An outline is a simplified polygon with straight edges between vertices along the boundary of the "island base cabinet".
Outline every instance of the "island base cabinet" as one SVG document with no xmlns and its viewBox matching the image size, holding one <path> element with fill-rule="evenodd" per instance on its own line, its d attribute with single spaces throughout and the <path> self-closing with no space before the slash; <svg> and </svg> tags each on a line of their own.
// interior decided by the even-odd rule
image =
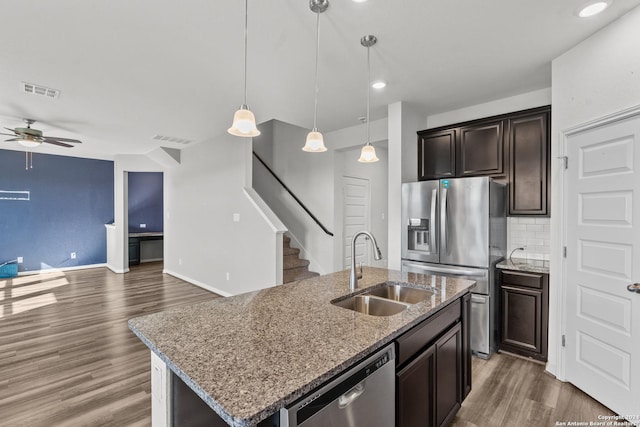
<svg viewBox="0 0 640 427">
<path fill-rule="evenodd" d="M 397 343 L 400 347 L 416 343 L 416 335 L 428 336 L 425 332 L 430 330 L 434 324 L 448 323 L 426 347 L 414 354 L 396 373 L 397 400 L 396 405 L 396 427 L 428 427 L 449 425 L 460 408 L 467 388 L 465 374 L 466 358 L 471 356 L 466 351 L 464 340 L 465 323 L 460 321 L 461 309 L 460 304 L 454 304 L 432 320 L 408 332 L 406 338 L 401 337 Z M 448 320 L 454 320 L 453 326 Z"/>
</svg>

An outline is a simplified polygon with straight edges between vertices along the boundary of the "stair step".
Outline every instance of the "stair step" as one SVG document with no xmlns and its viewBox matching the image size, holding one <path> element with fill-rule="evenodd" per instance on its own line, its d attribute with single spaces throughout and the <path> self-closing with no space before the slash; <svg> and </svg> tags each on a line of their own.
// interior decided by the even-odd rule
<svg viewBox="0 0 640 427">
<path fill-rule="evenodd" d="M 305 279 L 319 276 L 319 273 L 308 271 L 295 274 L 292 273 L 293 270 L 285 270 L 283 276 L 283 283 L 288 283 Z"/>
<path fill-rule="evenodd" d="M 290 237 L 289 237 L 285 235 L 283 235 L 283 244 L 288 245 L 289 245 L 290 241 L 291 241 Z"/>
<path fill-rule="evenodd" d="M 294 255 L 298 256 L 299 252 L 300 254 L 300 249 L 296 248 L 288 247 L 290 246 L 284 246 L 283 244 L 283 256 L 287 256 Z"/>
<path fill-rule="evenodd" d="M 297 255 L 291 255 L 283 257 L 283 270 L 289 270 L 297 268 L 307 267 L 310 263 L 308 260 L 299 258 Z"/>
</svg>

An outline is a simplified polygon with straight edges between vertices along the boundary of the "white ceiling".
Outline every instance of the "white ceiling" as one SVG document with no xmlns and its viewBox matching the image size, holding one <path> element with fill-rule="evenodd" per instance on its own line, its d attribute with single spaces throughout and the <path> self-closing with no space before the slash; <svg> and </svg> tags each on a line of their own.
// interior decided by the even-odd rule
<svg viewBox="0 0 640 427">
<path fill-rule="evenodd" d="M 82 139 L 83 145 L 74 148 L 40 147 L 36 150 L 58 154 L 98 157 L 148 152 L 160 145 L 182 149 L 183 145 L 152 140 L 158 134 L 201 142 L 225 132 L 242 98 L 244 0 L 96 0 L 7 0 L 3 2 L 0 30 L 0 125 L 12 128 L 21 125 L 21 118 L 30 116 L 47 135 Z M 366 115 L 366 49 L 358 42 L 363 35 L 375 34 L 379 43 L 371 48 L 372 79 L 383 78 L 389 85 L 382 91 L 372 91 L 371 120 L 385 117 L 387 104 L 402 100 L 423 111 L 426 116 L 551 86 L 551 60 L 639 4 L 640 0 L 617 0 L 601 15 L 587 19 L 576 18 L 575 11 L 583 0 L 370 0 L 362 4 L 346 0 L 332 0 L 329 9 L 321 15 L 320 66 L 318 128 L 324 132 L 359 124 L 358 117 Z M 313 124 L 315 17 L 305 0 L 249 0 L 248 102 L 259 123 L 275 118 L 310 129 Z M 35 83 L 62 91 L 58 100 L 22 93 L 20 82 Z M 16 142 L 5 142 L 0 148 L 20 149 Z"/>
</svg>

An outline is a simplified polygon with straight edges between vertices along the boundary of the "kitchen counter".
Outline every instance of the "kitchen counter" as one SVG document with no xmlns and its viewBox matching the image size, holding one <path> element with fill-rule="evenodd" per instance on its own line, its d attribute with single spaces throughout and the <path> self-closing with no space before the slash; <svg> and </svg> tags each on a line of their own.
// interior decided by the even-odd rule
<svg viewBox="0 0 640 427">
<path fill-rule="evenodd" d="M 221 298 L 129 320 L 130 329 L 180 378 L 229 425 L 238 427 L 253 426 L 381 347 L 468 292 L 475 282 L 461 279 L 430 276 L 366 267 L 356 293 L 384 282 L 408 283 L 416 287 L 436 287 L 432 297 L 395 315 L 387 317 L 370 316 L 332 305 L 330 301 L 348 295 L 349 270 L 226 298 Z"/>
<path fill-rule="evenodd" d="M 496 267 L 500 269 L 504 269 L 520 271 L 526 272 L 537 273 L 549 274 L 550 270 L 549 265 L 549 261 L 537 260 L 526 259 L 518 258 L 512 258 L 512 260 L 505 259 L 497 264 Z"/>
</svg>

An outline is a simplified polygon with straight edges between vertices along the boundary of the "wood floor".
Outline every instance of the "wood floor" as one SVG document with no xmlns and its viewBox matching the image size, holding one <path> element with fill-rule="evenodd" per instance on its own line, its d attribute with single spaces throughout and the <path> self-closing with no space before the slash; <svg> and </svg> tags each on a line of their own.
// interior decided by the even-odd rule
<svg viewBox="0 0 640 427">
<path fill-rule="evenodd" d="M 150 354 L 148 348 L 128 329 L 127 319 L 166 309 L 170 307 L 215 298 L 211 293 L 162 273 L 162 265 L 155 263 L 135 267 L 127 274 L 117 275 L 104 268 L 19 277 L 14 279 L 0 279 L 0 425 L 26 427 L 49 426 L 150 426 Z"/>
<path fill-rule="evenodd" d="M 4 279 L 0 279 L 0 427 L 72 426 L 150 426 L 150 352 L 127 327 L 127 319 L 184 304 L 206 300 L 217 296 L 160 272 L 163 267 L 158 263 L 142 265 L 123 275 L 117 275 L 104 268 Z M 542 426 L 555 426 L 557 421 L 597 421 L 597 415 L 612 413 L 569 384 L 559 382 L 543 372 L 541 365 L 504 355 L 495 355 L 488 361 L 473 358 L 473 389 L 453 423 L 455 427 Z"/>
<path fill-rule="evenodd" d="M 494 354 L 488 361 L 473 357 L 472 367 L 472 391 L 466 399 L 453 422 L 451 427 L 541 427 L 561 425 L 562 422 L 586 422 L 588 426 L 590 421 L 599 422 L 598 415 L 614 415 L 614 413 L 569 383 L 560 382 L 544 371 L 544 366 L 535 362 L 503 354 Z"/>
</svg>

